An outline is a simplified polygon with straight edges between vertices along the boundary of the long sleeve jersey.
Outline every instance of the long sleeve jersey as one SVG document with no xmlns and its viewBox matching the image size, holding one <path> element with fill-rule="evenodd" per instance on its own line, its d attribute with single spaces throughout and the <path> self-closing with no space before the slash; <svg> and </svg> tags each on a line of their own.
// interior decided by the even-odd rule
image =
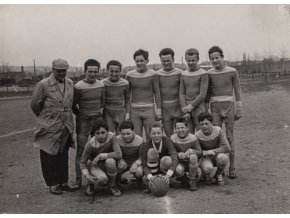
<svg viewBox="0 0 290 218">
<path fill-rule="evenodd" d="M 216 154 L 221 153 L 229 153 L 231 149 L 228 141 L 225 135 L 222 130 L 219 126 L 213 126 L 213 130 L 211 134 L 209 135 L 208 136 L 203 134 L 202 130 L 197 131 L 195 134 L 199 141 L 202 150 L 214 150 L 214 151 Z"/>
<path fill-rule="evenodd" d="M 175 148 L 178 153 L 181 152 L 185 152 L 189 149 L 193 149 L 198 157 L 200 157 L 202 156 L 202 152 L 201 147 L 199 141 L 195 135 L 190 133 L 189 133 L 187 137 L 183 138 L 179 138 L 177 134 L 173 134 L 170 139 L 173 143 Z"/>
<path fill-rule="evenodd" d="M 208 88 L 208 76 L 205 70 L 201 69 L 199 69 L 193 72 L 189 72 L 188 70 L 182 72 L 180 79 L 180 87 L 179 94 L 180 104 L 182 108 L 190 104 L 193 106 L 193 109 L 197 107 L 200 103 L 204 101 L 206 97 Z"/>
<path fill-rule="evenodd" d="M 158 150 L 159 154 L 159 159 L 160 159 L 165 156 L 170 156 L 172 160 L 172 163 L 169 169 L 170 170 L 173 172 L 174 172 L 176 167 L 178 163 L 178 159 L 176 151 L 172 142 L 170 139 L 164 136 L 161 142 L 162 146 L 160 150 Z M 153 145 L 152 141 L 151 139 L 144 143 L 144 145 L 142 151 L 142 162 L 144 173 L 145 177 L 146 176 L 151 173 L 151 171 L 147 164 L 147 155 L 148 151 L 150 148 L 154 148 Z"/>
<path fill-rule="evenodd" d="M 126 109 L 126 112 L 129 111 L 129 82 L 121 77 L 120 80 L 116 82 L 111 82 L 109 78 L 106 78 L 101 81 L 104 84 L 105 88 L 105 108 L 110 110 L 119 109 Z"/>
<path fill-rule="evenodd" d="M 235 94 L 236 102 L 241 101 L 241 92 L 238 74 L 237 70 L 233 67 L 225 66 L 226 67 L 221 70 L 217 70 L 213 68 L 207 71 L 208 72 L 209 80 L 209 84 L 206 102 L 225 101 L 234 101 L 233 94 L 233 90 Z"/>
<path fill-rule="evenodd" d="M 163 69 L 161 69 L 156 72 L 158 76 L 159 80 L 159 83 L 161 98 L 162 105 L 175 104 L 179 104 L 179 92 L 180 80 L 180 76 L 182 72 L 182 70 L 177 68 L 175 68 L 168 72 Z"/>
<path fill-rule="evenodd" d="M 154 97 L 155 99 L 156 106 L 159 110 L 161 107 L 161 100 L 159 86 L 158 76 L 157 76 L 155 71 L 149 68 L 146 72 L 142 73 L 139 72 L 135 70 L 130 71 L 126 74 L 126 78 L 129 82 L 130 86 L 130 91 L 131 99 L 130 106 L 133 107 L 154 107 Z"/>
<path fill-rule="evenodd" d="M 96 81 L 96 82 L 92 84 L 88 83 L 83 80 L 82 80 L 75 84 L 74 89 L 74 97 L 73 110 L 75 114 L 75 115 L 83 117 L 96 115 L 101 112 L 101 111 L 104 106 L 105 102 L 105 92 L 103 83 L 97 80 Z"/>
<path fill-rule="evenodd" d="M 80 162 L 80 166 L 81 170 L 86 169 L 88 169 L 87 164 L 88 160 L 92 160 L 97 156 L 102 153 L 106 153 L 108 154 L 108 158 L 112 158 L 116 160 L 121 159 L 122 155 L 121 150 L 116 138 L 112 132 L 109 132 L 108 135 L 106 142 L 101 144 L 93 137 L 91 139 L 86 145 Z"/>
<path fill-rule="evenodd" d="M 122 153 L 122 157 L 128 165 L 129 166 L 131 166 L 133 162 L 139 159 L 141 162 L 142 160 L 141 153 L 143 141 L 142 137 L 138 136 L 140 135 L 135 134 L 135 136 L 132 142 L 128 143 L 124 142 L 120 134 L 119 136 L 118 134 L 117 139 L 118 143 L 120 146 Z"/>
</svg>

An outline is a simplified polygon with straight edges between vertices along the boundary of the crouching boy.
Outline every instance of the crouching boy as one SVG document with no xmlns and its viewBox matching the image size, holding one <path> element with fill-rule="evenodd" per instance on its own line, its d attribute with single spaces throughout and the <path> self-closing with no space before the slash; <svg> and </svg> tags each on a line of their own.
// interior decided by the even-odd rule
<svg viewBox="0 0 290 218">
<path fill-rule="evenodd" d="M 80 164 L 80 167 L 84 176 L 88 182 L 88 187 L 85 194 L 90 196 L 94 194 L 94 185 L 105 185 L 108 183 L 112 195 L 116 197 L 122 196 L 119 190 L 116 186 L 116 181 L 117 169 L 116 162 L 123 157 L 122 155 L 120 147 L 113 133 L 108 131 L 108 125 L 104 119 L 98 119 L 95 126 L 96 130 L 95 135 L 86 145 L 82 157 Z"/>
<path fill-rule="evenodd" d="M 181 183 L 187 186 L 187 181 L 189 178 L 189 188 L 191 191 L 195 191 L 198 189 L 197 184 L 197 180 L 198 160 L 202 153 L 200 145 L 198 140 L 196 136 L 190 133 L 189 132 L 187 119 L 180 117 L 175 120 L 175 125 L 176 133 L 170 137 L 174 145 L 177 152 L 178 158 L 178 164 L 175 171 L 177 177 L 180 177 Z M 187 176 L 187 171 L 188 173 L 188 179 Z"/>
<path fill-rule="evenodd" d="M 196 135 L 199 140 L 201 147 L 202 151 L 202 158 L 200 164 L 204 178 L 206 183 L 210 183 L 210 175 L 212 172 L 215 165 L 217 169 L 215 176 L 218 185 L 224 185 L 223 177 L 223 173 L 228 161 L 227 153 L 229 153 L 231 149 L 228 141 L 225 135 L 222 130 L 219 126 L 213 126 L 213 118 L 211 114 L 206 112 L 202 113 L 198 116 L 198 120 L 201 126 L 201 130 L 197 131 L 195 135 Z"/>
<path fill-rule="evenodd" d="M 135 134 L 134 129 L 134 124 L 130 121 L 123 121 L 120 126 L 120 132 L 121 134 L 117 136 L 117 140 L 122 152 L 122 159 L 118 160 L 117 165 L 118 171 L 120 175 L 120 183 L 130 185 L 132 182 L 142 178 L 143 174 L 141 151 L 143 140 L 139 135 Z"/>
<path fill-rule="evenodd" d="M 156 176 L 161 174 L 163 181 L 169 184 L 169 181 L 173 174 L 176 168 L 178 161 L 177 154 L 173 144 L 170 139 L 161 135 L 163 134 L 162 127 L 161 123 L 156 123 L 152 125 L 150 133 L 150 139 L 144 145 L 142 152 L 142 162 L 144 171 L 143 182 L 145 186 L 144 192 L 146 193 L 150 192 L 149 185 L 150 181 Z"/>
</svg>

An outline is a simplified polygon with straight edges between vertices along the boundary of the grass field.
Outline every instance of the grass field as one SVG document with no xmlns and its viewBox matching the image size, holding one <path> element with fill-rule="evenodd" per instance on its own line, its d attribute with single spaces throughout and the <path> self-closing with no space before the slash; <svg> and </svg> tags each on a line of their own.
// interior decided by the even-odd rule
<svg viewBox="0 0 290 218">
<path fill-rule="evenodd" d="M 104 189 L 99 190 L 95 197 L 84 197 L 84 188 L 74 193 L 65 193 L 61 196 L 51 195 L 43 180 L 40 167 L 39 152 L 33 145 L 33 131 L 28 131 L 23 133 L 13 134 L 13 132 L 21 131 L 32 128 L 37 121 L 30 110 L 30 98 L 20 99 L 0 100 L 0 179 L 0 213 L 130 213 L 256 213 L 290 213 L 290 154 L 289 150 L 290 142 L 290 81 L 285 81 L 266 84 L 260 83 L 243 84 L 243 118 L 235 125 L 235 137 L 237 148 L 237 172 L 239 177 L 235 180 L 231 180 L 226 177 L 224 186 L 206 186 L 201 183 L 198 192 L 191 192 L 187 190 L 178 188 L 172 188 L 167 196 L 162 198 L 156 198 L 149 194 L 145 194 L 136 187 L 124 192 L 122 198 L 114 198 Z M 75 150 L 70 150 L 70 181 L 74 180 L 74 161 Z M 10 136 L 1 137 L 10 133 Z"/>
</svg>

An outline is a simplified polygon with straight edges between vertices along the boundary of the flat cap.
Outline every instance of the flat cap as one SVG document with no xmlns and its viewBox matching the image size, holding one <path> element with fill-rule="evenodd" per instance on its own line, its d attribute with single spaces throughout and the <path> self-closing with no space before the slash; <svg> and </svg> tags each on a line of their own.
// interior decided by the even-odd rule
<svg viewBox="0 0 290 218">
<path fill-rule="evenodd" d="M 55 59 L 57 60 L 53 60 L 52 65 L 52 67 L 53 69 L 66 70 L 69 68 L 68 62 L 66 60 L 62 59 Z"/>
</svg>

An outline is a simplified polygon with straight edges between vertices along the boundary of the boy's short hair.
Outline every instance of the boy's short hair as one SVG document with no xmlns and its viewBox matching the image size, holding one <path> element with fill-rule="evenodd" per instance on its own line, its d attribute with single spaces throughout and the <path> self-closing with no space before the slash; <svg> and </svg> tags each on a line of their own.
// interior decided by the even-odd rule
<svg viewBox="0 0 290 218">
<path fill-rule="evenodd" d="M 135 51 L 134 56 L 133 54 L 134 61 L 136 57 L 141 55 L 142 56 L 143 56 L 145 60 L 148 60 L 149 56 L 149 55 L 148 51 L 147 51 L 143 49 L 137 49 L 139 50 Z"/>
<path fill-rule="evenodd" d="M 107 123 L 104 119 L 101 118 L 97 119 L 95 124 L 94 127 L 94 131 L 95 129 L 94 135 L 96 131 L 97 131 L 101 128 L 103 127 L 106 131 L 109 131 L 109 128 Z"/>
<path fill-rule="evenodd" d="M 98 68 L 98 70 L 100 70 L 100 66 L 101 67 L 99 62 L 97 60 L 93 59 L 88 59 L 84 64 L 85 73 L 87 71 L 87 67 L 90 66 L 97 66 Z"/>
<path fill-rule="evenodd" d="M 134 126 L 132 122 L 128 120 L 129 121 L 123 121 L 120 125 L 120 131 L 124 129 L 132 129 L 130 130 L 134 131 Z"/>
<path fill-rule="evenodd" d="M 221 53 L 219 54 L 221 55 L 219 56 L 224 57 L 223 52 L 223 50 L 218 46 L 213 46 L 209 49 L 208 53 L 209 55 L 215 52 Z"/>
<path fill-rule="evenodd" d="M 185 56 L 191 56 L 196 55 L 198 58 L 199 60 L 199 51 L 198 50 L 193 48 L 190 48 L 185 51 Z"/>
<path fill-rule="evenodd" d="M 173 59 L 175 54 L 174 51 L 170 48 L 165 48 L 163 49 L 159 52 L 159 57 L 161 57 L 163 55 L 171 55 Z"/>
<path fill-rule="evenodd" d="M 121 72 L 122 68 L 122 66 L 120 62 L 116 60 L 111 60 L 107 63 L 106 67 L 108 71 L 110 69 L 108 68 L 112 65 L 117 66 L 119 66 Z"/>
<path fill-rule="evenodd" d="M 199 114 L 198 117 L 198 121 L 199 123 L 204 120 L 206 119 L 212 123 L 213 121 L 213 117 L 210 113 L 206 112 L 203 112 Z"/>
<path fill-rule="evenodd" d="M 161 128 L 162 131 L 163 129 L 163 127 L 161 123 L 159 122 L 155 122 L 151 125 L 150 130 L 150 134 L 153 128 Z"/>
<path fill-rule="evenodd" d="M 187 128 L 188 126 L 188 120 L 186 118 L 182 117 L 179 117 L 175 119 L 174 124 L 176 128 L 176 124 L 179 123 L 184 123 Z"/>
</svg>

